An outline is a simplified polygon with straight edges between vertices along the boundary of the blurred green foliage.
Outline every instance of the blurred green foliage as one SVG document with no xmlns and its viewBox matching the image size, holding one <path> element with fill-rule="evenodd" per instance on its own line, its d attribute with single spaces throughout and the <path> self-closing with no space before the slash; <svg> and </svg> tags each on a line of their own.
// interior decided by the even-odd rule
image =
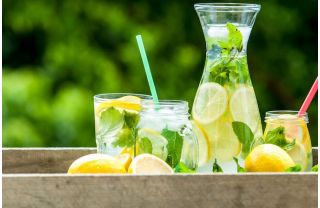
<svg viewBox="0 0 320 208">
<path fill-rule="evenodd" d="M 112 1 L 92 0 L 88 1 L 72 0 L 57 1 L 51 0 L 3 0 L 3 146 L 95 146 L 94 131 L 93 94 L 112 92 L 124 92 L 149 93 L 148 87 L 135 39 L 135 34 L 142 34 L 160 99 L 187 99 L 191 105 L 202 74 L 205 56 L 205 44 L 199 20 L 193 8 L 194 1 L 173 0 L 153 1 L 140 0 L 134 1 L 126 0 Z M 262 8 L 252 32 L 248 47 L 248 62 L 262 117 L 267 110 L 284 109 L 298 109 L 317 75 L 317 1 L 283 1 L 270 0 L 261 2 Z M 310 122 L 309 129 L 311 134 L 313 146 L 317 146 L 318 108 L 317 110 L 317 96 L 309 109 Z"/>
</svg>

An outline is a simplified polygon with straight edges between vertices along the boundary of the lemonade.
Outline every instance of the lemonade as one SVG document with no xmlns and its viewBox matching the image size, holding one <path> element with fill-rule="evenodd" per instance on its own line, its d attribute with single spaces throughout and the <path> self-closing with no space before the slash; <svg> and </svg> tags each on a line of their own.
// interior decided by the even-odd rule
<svg viewBox="0 0 320 208">
<path fill-rule="evenodd" d="M 285 149 L 296 165 L 301 165 L 301 171 L 310 171 L 312 164 L 312 149 L 310 137 L 309 132 L 307 126 L 308 121 L 308 117 L 306 113 L 299 116 L 297 111 L 270 111 L 266 113 L 266 128 L 264 133 L 265 143 L 274 142 L 272 141 L 278 140 L 277 145 Z"/>
<path fill-rule="evenodd" d="M 118 156 L 122 153 L 126 153 L 134 152 L 135 141 L 136 131 L 136 127 L 140 119 L 139 112 L 141 108 L 140 104 L 142 99 L 150 99 L 151 97 L 147 95 L 127 94 L 121 93 L 116 94 L 102 94 L 94 96 L 95 123 L 95 127 L 97 148 L 97 152 L 107 154 L 113 156 Z M 129 154 L 132 156 L 134 154 Z"/>
<path fill-rule="evenodd" d="M 173 169 L 183 166 L 192 171 L 196 169 L 198 164 L 198 145 L 193 131 L 192 130 L 192 125 L 189 119 L 188 107 L 188 103 L 184 101 L 164 101 L 160 100 L 156 105 L 153 101 L 144 100 L 142 103 L 142 109 L 140 113 L 140 121 L 137 127 L 136 148 L 136 155 L 147 154 L 151 154 L 165 162 Z"/>
<path fill-rule="evenodd" d="M 224 172 L 234 173 L 237 172 L 237 167 L 233 157 L 236 157 L 241 165 L 243 165 L 244 160 L 249 153 L 254 142 L 263 136 L 260 116 L 254 90 L 252 86 L 247 63 L 246 48 L 249 37 L 256 15 L 260 9 L 260 5 L 242 4 L 196 4 L 195 8 L 199 16 L 205 37 L 207 49 L 205 66 L 201 81 L 194 100 L 192 111 L 192 117 L 194 120 L 194 128 L 199 144 L 199 172 L 212 172 L 215 161 L 219 164 Z"/>
</svg>

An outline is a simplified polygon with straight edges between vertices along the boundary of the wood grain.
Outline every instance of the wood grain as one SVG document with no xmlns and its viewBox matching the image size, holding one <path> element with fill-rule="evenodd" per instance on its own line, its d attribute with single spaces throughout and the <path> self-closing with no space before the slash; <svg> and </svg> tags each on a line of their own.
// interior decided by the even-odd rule
<svg viewBox="0 0 320 208">
<path fill-rule="evenodd" d="M 79 208 L 84 207 L 89 208 L 104 207 L 116 208 L 127 207 L 134 208 L 142 207 L 161 208 L 165 207 L 188 208 L 198 207 L 211 208 L 240 208 L 244 207 L 249 208 L 278 208 L 288 207 L 293 208 L 317 207 L 317 191 L 318 173 L 250 173 L 231 175 L 233 174 L 202 174 L 148 175 L 74 175 L 60 174 L 66 172 L 70 164 L 80 156 L 95 152 L 95 148 L 3 148 L 3 169 L 2 186 L 3 207 L 16 208 L 39 208 L 54 207 L 69 208 L 74 207 Z M 313 151 L 314 161 L 317 162 L 317 149 Z"/>
<path fill-rule="evenodd" d="M 96 148 L 3 148 L 2 152 L 3 156 L 2 163 L 3 161 L 3 173 L 66 173 L 69 167 L 74 160 L 84 155 L 96 152 Z"/>
<path fill-rule="evenodd" d="M 97 152 L 95 148 L 3 148 L 2 152 L 3 154 L 3 173 L 66 173 L 69 167 L 74 160 L 84 155 Z M 318 149 L 313 147 L 313 163 L 316 164 L 318 163 Z"/>
<path fill-rule="evenodd" d="M 249 173 L 245 174 L 230 175 L 226 174 L 196 175 L 109 175 L 104 175 L 68 176 L 65 174 L 53 174 L 49 175 L 45 174 L 7 174 L 3 176 L 3 203 L 4 207 L 16 208 L 21 207 L 45 208 L 46 207 L 61 207 L 65 208 L 78 207 L 88 207 L 93 208 L 100 207 L 119 208 L 124 207 L 137 208 L 141 207 L 162 208 L 166 207 L 185 208 L 203 207 L 207 208 L 211 207 L 216 208 L 284 208 L 288 207 L 293 208 L 310 208 L 317 207 L 317 174 L 313 173 L 275 174 L 255 174 Z"/>
</svg>

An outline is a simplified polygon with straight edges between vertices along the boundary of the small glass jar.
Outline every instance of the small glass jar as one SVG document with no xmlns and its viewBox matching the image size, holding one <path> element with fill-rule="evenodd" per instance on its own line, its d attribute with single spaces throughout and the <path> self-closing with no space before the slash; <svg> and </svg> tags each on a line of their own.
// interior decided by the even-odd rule
<svg viewBox="0 0 320 208">
<path fill-rule="evenodd" d="M 198 165 L 198 145 L 197 140 L 193 132 L 190 120 L 189 121 L 190 116 L 188 112 L 188 102 L 177 100 L 163 100 L 158 103 L 154 104 L 154 102 L 149 100 L 143 100 L 141 104 L 142 108 L 140 114 L 140 121 L 137 127 L 138 128 L 136 140 L 136 155 L 147 153 L 152 154 L 167 162 L 172 168 L 176 168 L 176 165 L 185 166 L 192 170 L 196 169 Z"/>
<path fill-rule="evenodd" d="M 266 139 L 268 135 L 271 131 L 275 131 L 276 128 L 280 128 L 277 130 L 281 131 L 281 128 L 284 132 L 285 138 L 288 143 L 292 143 L 295 139 L 294 146 L 287 150 L 286 150 L 296 164 L 299 164 L 301 167 L 301 171 L 310 171 L 312 164 L 312 147 L 309 132 L 307 126 L 308 121 L 308 117 L 307 113 L 301 114 L 303 115 L 298 115 L 298 111 L 281 110 L 283 111 L 270 111 L 266 112 L 265 120 L 266 126 L 264 134 L 264 138 Z"/>
</svg>

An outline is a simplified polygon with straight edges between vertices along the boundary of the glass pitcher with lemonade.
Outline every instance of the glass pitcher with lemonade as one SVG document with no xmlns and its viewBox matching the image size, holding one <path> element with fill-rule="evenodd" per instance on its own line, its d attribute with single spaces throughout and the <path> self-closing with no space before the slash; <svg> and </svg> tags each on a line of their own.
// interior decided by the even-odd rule
<svg viewBox="0 0 320 208">
<path fill-rule="evenodd" d="M 216 160 L 223 170 L 223 172 L 235 173 L 237 169 L 234 161 L 234 157 L 238 158 L 241 165 L 250 150 L 247 139 L 239 139 L 238 136 L 245 127 L 250 129 L 256 139 L 262 137 L 262 129 L 260 115 L 254 90 L 251 81 L 248 68 L 246 50 L 249 37 L 256 17 L 260 9 L 260 5 L 254 4 L 224 3 L 211 3 L 209 4 L 195 4 L 195 9 L 199 17 L 205 37 L 206 45 L 206 60 L 201 81 L 194 100 L 192 111 L 192 117 L 194 121 L 194 130 L 197 135 L 199 146 L 199 172 L 211 172 L 213 164 Z"/>
</svg>

